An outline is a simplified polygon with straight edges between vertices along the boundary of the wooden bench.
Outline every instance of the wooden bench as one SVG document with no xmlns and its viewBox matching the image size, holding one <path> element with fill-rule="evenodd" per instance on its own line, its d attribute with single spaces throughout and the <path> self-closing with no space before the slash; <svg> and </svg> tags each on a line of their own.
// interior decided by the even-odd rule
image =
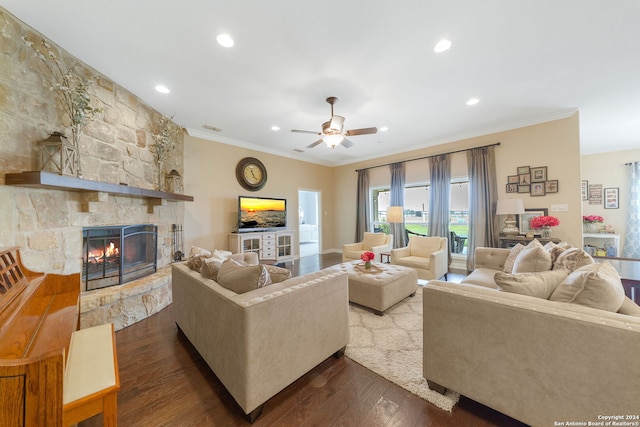
<svg viewBox="0 0 640 427">
<path fill-rule="evenodd" d="M 69 275 L 45 274 L 31 271 L 22 264 L 18 247 L 0 249 L 0 426 L 61 426 L 75 423 L 84 416 L 88 417 L 103 411 L 105 415 L 105 425 L 114 426 L 117 421 L 115 399 L 119 383 L 113 326 L 104 325 L 96 330 L 79 331 L 80 273 Z M 77 361 L 86 347 L 92 347 L 109 355 L 100 354 L 101 359 L 88 374 L 82 373 Z M 102 379 L 102 374 L 110 369 L 112 377 L 108 383 Z M 84 383 L 99 385 L 86 395 L 83 390 L 89 390 Z M 82 378 L 76 379 L 79 371 Z"/>
<path fill-rule="evenodd" d="M 63 390 L 63 426 L 69 426 L 98 414 L 102 412 L 104 426 L 117 426 L 117 392 L 120 386 L 119 380 L 115 342 L 115 335 L 113 324 L 106 324 L 77 331 L 72 334 L 70 348 L 65 371 Z"/>
</svg>

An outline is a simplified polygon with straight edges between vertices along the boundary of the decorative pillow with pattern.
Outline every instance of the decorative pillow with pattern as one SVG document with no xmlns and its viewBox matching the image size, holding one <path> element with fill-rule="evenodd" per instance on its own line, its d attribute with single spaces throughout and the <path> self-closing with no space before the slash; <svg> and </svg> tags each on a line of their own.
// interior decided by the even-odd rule
<svg viewBox="0 0 640 427">
<path fill-rule="evenodd" d="M 567 278 L 560 283 L 552 294 L 549 300 L 563 302 L 574 303 L 590 307 L 609 311 L 616 312 L 622 307 L 625 299 L 625 293 L 619 275 L 615 269 L 609 262 L 605 262 L 592 264 L 581 267 L 569 274 Z"/>
<path fill-rule="evenodd" d="M 248 266 L 244 266 L 231 259 L 227 259 L 220 267 L 217 278 L 217 282 L 222 286 L 238 294 L 247 292 L 268 285 L 272 283 L 268 271 L 265 266 L 261 264 Z"/>
<path fill-rule="evenodd" d="M 565 270 L 550 270 L 534 273 L 530 273 L 510 274 L 502 272 L 495 273 L 494 279 L 500 290 L 507 292 L 547 299 L 548 299 L 559 284 L 568 276 L 569 272 Z"/>
<path fill-rule="evenodd" d="M 203 261 L 206 258 L 203 256 L 193 256 L 188 258 L 187 262 L 187 266 L 192 270 L 200 272 Z"/>
<path fill-rule="evenodd" d="M 558 254 L 553 266 L 553 269 L 565 269 L 572 272 L 584 266 L 592 264 L 595 262 L 591 256 L 582 249 L 578 248 L 571 248 L 563 251 Z"/>
<path fill-rule="evenodd" d="M 544 245 L 545 249 L 549 252 L 551 256 L 552 266 L 555 265 L 558 256 L 567 249 L 569 249 L 565 247 L 551 242 L 549 242 Z"/>
<path fill-rule="evenodd" d="M 272 283 L 278 283 L 291 278 L 292 274 L 290 270 L 286 268 L 279 267 L 274 265 L 264 264 L 267 270 L 271 279 Z"/>
<path fill-rule="evenodd" d="M 505 261 L 504 265 L 503 272 L 507 273 L 511 273 L 513 271 L 513 267 L 516 259 L 519 254 L 525 247 L 525 246 L 519 243 L 511 248 L 510 252 Z"/>
<path fill-rule="evenodd" d="M 545 250 L 541 243 L 536 239 L 534 239 L 519 253 L 515 260 L 512 272 L 514 273 L 537 272 L 550 270 L 552 266 L 551 261 L 551 256 L 547 250 Z"/>
</svg>

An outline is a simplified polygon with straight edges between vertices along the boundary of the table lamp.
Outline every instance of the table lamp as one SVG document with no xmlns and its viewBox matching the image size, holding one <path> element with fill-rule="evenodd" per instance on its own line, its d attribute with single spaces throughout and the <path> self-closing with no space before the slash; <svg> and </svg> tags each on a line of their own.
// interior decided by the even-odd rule
<svg viewBox="0 0 640 427">
<path fill-rule="evenodd" d="M 523 199 L 499 199 L 497 202 L 496 215 L 508 215 L 504 222 L 504 228 L 502 229 L 502 233 L 508 235 L 513 235 L 518 234 L 519 230 L 516 225 L 516 221 L 514 215 L 525 213 Z"/>
</svg>

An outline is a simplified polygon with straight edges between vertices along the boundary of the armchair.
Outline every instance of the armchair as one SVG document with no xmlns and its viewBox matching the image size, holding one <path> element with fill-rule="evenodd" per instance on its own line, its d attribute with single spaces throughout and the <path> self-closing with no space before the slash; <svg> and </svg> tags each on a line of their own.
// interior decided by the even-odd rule
<svg viewBox="0 0 640 427">
<path fill-rule="evenodd" d="M 439 279 L 444 276 L 447 281 L 448 263 L 448 239 L 441 237 L 425 237 L 414 235 L 409 238 L 408 246 L 391 250 L 391 264 L 399 265 L 414 268 L 418 274 L 418 278 L 426 280 Z"/>
<path fill-rule="evenodd" d="M 360 259 L 361 254 L 367 251 L 373 252 L 375 255 L 375 260 L 380 261 L 380 253 L 389 253 L 393 247 L 393 235 L 389 234 L 380 233 L 364 232 L 363 242 L 352 243 L 343 245 L 342 258 L 342 262 L 346 262 Z"/>
</svg>

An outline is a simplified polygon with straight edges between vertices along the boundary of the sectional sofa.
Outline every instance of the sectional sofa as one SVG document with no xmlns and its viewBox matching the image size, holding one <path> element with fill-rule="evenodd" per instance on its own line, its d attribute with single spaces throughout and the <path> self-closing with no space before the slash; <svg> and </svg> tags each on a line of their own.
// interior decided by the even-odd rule
<svg viewBox="0 0 640 427">
<path fill-rule="evenodd" d="M 640 402 L 640 357 L 640 308 L 627 298 L 621 300 L 616 289 L 614 307 L 623 301 L 618 310 L 594 308 L 573 302 L 553 301 L 526 293 L 555 291 L 560 286 L 566 286 L 569 279 L 554 285 L 549 278 L 563 273 L 551 270 L 540 273 L 505 273 L 504 268 L 510 253 L 510 249 L 478 248 L 476 252 L 477 265 L 482 266 L 460 284 L 432 280 L 423 290 L 424 310 L 424 376 L 435 390 L 450 389 L 532 426 L 555 426 L 575 422 L 579 425 L 604 422 L 607 416 L 637 416 Z M 607 269 L 583 260 L 585 265 L 565 274 L 565 278 L 582 275 L 590 281 Z M 510 280 L 517 287 L 529 288 L 520 293 L 505 291 Z M 582 289 L 581 297 L 593 283 L 587 283 Z M 495 277 L 505 285 L 504 290 L 495 283 Z M 581 286 L 577 278 L 571 285 Z M 621 420 L 639 422 L 638 418 Z"/>
<path fill-rule="evenodd" d="M 342 355 L 349 340 L 349 315 L 347 274 L 336 270 L 316 272 L 240 293 L 236 293 L 188 266 L 188 261 L 172 265 L 172 282 L 173 304 L 177 326 L 197 350 L 252 422 L 260 415 L 264 403 L 331 355 Z M 222 266 L 218 275 L 223 274 Z"/>
</svg>

